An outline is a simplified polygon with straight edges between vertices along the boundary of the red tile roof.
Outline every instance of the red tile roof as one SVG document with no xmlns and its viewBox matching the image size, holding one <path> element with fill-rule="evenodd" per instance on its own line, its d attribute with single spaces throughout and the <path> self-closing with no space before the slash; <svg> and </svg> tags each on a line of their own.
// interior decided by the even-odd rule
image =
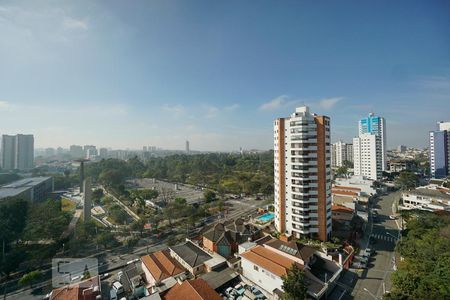
<svg viewBox="0 0 450 300">
<path fill-rule="evenodd" d="M 180 263 L 171 257 L 169 253 L 170 253 L 168 249 L 160 251 L 141 257 L 141 260 L 150 273 L 151 273 L 155 280 L 159 281 L 171 277 L 175 276 L 186 271 L 184 269 Z"/>
<path fill-rule="evenodd" d="M 293 260 L 289 258 L 275 252 L 265 247 L 261 246 L 257 246 L 241 254 L 241 258 L 242 257 L 246 259 L 276 275 L 280 277 L 287 274 L 287 270 L 295 263 L 300 268 L 304 267 Z"/>
<path fill-rule="evenodd" d="M 178 284 L 174 286 L 165 294 L 162 297 L 163 300 L 217 300 L 223 300 L 217 292 L 209 286 L 205 280 L 199 278 L 193 280 L 185 281 L 181 284 Z"/>
<path fill-rule="evenodd" d="M 332 205 L 332 211 L 348 213 L 353 213 L 354 211 L 353 209 L 343 206 L 336 205 Z"/>
<path fill-rule="evenodd" d="M 100 294 L 100 281 L 98 276 L 94 277 L 78 283 L 59 288 L 53 290 L 51 295 L 50 300 L 95 300 L 96 296 Z M 91 288 L 96 286 L 98 287 L 98 292 L 94 292 Z"/>
</svg>

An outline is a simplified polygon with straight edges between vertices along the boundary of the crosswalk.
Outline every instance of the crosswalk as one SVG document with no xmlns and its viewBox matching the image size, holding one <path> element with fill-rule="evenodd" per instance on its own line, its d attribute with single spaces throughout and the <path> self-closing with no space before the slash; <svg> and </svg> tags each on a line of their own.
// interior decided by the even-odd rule
<svg viewBox="0 0 450 300">
<path fill-rule="evenodd" d="M 373 238 L 377 240 L 381 240 L 393 243 L 397 242 L 396 241 L 396 239 L 390 236 L 383 234 L 373 234 L 372 233 L 371 238 Z"/>
</svg>

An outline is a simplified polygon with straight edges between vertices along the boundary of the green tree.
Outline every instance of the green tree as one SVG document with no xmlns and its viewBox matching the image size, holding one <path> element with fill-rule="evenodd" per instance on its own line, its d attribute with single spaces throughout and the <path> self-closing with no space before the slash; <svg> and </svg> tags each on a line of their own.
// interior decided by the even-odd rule
<svg viewBox="0 0 450 300">
<path fill-rule="evenodd" d="M 126 224 L 129 218 L 128 214 L 122 209 L 123 208 L 116 204 L 109 208 L 109 214 L 113 221 L 119 224 Z"/>
<path fill-rule="evenodd" d="M 218 199 L 217 198 L 216 193 L 211 190 L 207 190 L 204 192 L 204 196 L 206 203 L 209 203 L 214 201 Z"/>
<path fill-rule="evenodd" d="M 139 235 L 142 236 L 144 229 L 144 227 L 146 223 L 144 219 L 134 220 L 130 225 L 130 229 L 133 231 L 137 231 L 141 234 Z"/>
<path fill-rule="evenodd" d="M 283 299 L 288 300 L 300 300 L 307 299 L 307 286 L 305 280 L 305 272 L 301 269 L 294 263 L 288 271 L 286 275 L 282 276 L 284 295 Z"/>
<path fill-rule="evenodd" d="M 22 276 L 22 278 L 17 282 L 21 285 L 27 285 L 29 284 L 31 288 L 33 284 L 34 283 L 38 281 L 38 280 L 42 278 L 42 272 L 38 270 L 34 270 L 36 271 L 32 271 Z"/>
<path fill-rule="evenodd" d="M 109 232 L 102 232 L 98 234 L 97 239 L 98 244 L 102 245 L 105 249 L 116 242 L 116 240 L 113 233 Z"/>
<path fill-rule="evenodd" d="M 418 185 L 418 177 L 415 173 L 408 171 L 402 171 L 396 179 L 395 182 L 397 186 L 404 190 L 414 188 Z"/>
<path fill-rule="evenodd" d="M 345 166 L 340 166 L 342 167 L 338 167 L 335 172 L 335 176 L 338 177 L 345 177 L 348 173 L 348 168 Z"/>
<path fill-rule="evenodd" d="M 450 217 L 445 215 L 440 216 L 427 212 L 414 212 L 414 214 L 410 214 L 407 228 L 403 237 L 397 245 L 396 250 L 403 260 L 398 263 L 397 271 L 391 275 L 393 286 L 390 294 L 385 296 L 386 299 L 450 299 L 450 270 L 448 267 L 450 264 Z"/>
</svg>

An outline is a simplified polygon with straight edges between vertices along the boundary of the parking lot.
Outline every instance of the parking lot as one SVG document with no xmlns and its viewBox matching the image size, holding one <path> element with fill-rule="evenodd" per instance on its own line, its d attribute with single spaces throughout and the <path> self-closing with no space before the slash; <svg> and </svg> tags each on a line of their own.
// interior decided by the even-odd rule
<svg viewBox="0 0 450 300">
<path fill-rule="evenodd" d="M 161 190 L 172 191 L 174 192 L 174 196 L 177 197 L 185 198 L 188 203 L 192 203 L 199 202 L 203 201 L 203 192 L 202 188 L 198 188 L 183 184 L 179 183 L 176 184 L 150 178 L 144 178 L 140 179 L 134 179 L 127 182 L 131 187 L 139 189 L 155 189 L 161 194 Z M 157 199 L 157 201 L 160 200 L 160 195 Z"/>
</svg>

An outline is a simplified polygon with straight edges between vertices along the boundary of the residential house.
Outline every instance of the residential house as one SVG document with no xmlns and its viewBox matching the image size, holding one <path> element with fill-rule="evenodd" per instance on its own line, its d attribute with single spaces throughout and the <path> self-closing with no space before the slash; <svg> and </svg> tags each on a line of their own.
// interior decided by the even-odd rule
<svg viewBox="0 0 450 300">
<path fill-rule="evenodd" d="M 150 293 L 161 292 L 167 289 L 172 287 L 176 283 L 176 279 L 183 277 L 185 275 L 186 271 L 181 264 L 170 255 L 170 249 L 166 249 L 164 250 L 155 252 L 145 256 L 141 257 L 142 267 L 147 285 L 146 286 Z"/>
<path fill-rule="evenodd" d="M 202 279 L 198 278 L 198 279 L 184 281 L 183 283 L 177 284 L 164 294 L 162 296 L 162 300 L 213 300 L 223 300 L 221 296 L 213 289 Z"/>
<path fill-rule="evenodd" d="M 353 219 L 355 212 L 355 210 L 351 208 L 345 206 L 337 205 L 332 205 L 332 221 L 339 221 L 343 222 L 348 223 Z"/>
<path fill-rule="evenodd" d="M 171 257 L 178 261 L 185 269 L 195 276 L 196 275 L 205 271 L 206 267 L 205 263 L 214 258 L 212 256 L 190 241 L 186 241 L 185 243 L 175 246 L 169 247 Z"/>
<path fill-rule="evenodd" d="M 223 223 L 219 223 L 203 234 L 203 246 L 209 250 L 217 253 L 226 258 L 231 258 L 238 249 L 238 245 L 249 240 L 253 240 L 259 236 L 260 230 L 256 227 L 250 224 L 245 224 L 243 220 L 240 218 L 233 222 Z"/>
<path fill-rule="evenodd" d="M 304 270 L 308 287 L 308 296 L 318 299 L 331 290 L 340 275 L 342 271 L 342 266 L 337 263 L 328 255 L 311 247 L 291 241 L 287 241 L 272 239 L 264 244 L 255 246 L 240 254 L 242 275 L 248 280 L 259 286 L 265 293 L 268 297 L 277 298 L 283 293 L 282 283 L 282 276 L 286 275 L 289 269 L 293 264 Z"/>
<path fill-rule="evenodd" d="M 101 299 L 101 284 L 99 276 L 95 276 L 86 280 L 73 284 L 58 288 L 52 291 L 49 300 L 93 300 Z"/>
</svg>

